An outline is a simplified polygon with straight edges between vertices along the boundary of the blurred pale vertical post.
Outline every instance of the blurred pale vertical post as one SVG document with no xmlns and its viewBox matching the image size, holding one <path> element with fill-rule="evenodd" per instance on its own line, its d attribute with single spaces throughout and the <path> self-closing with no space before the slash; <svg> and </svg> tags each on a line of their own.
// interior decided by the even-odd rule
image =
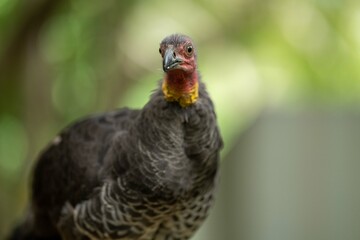
<svg viewBox="0 0 360 240">
<path fill-rule="evenodd" d="M 270 111 L 263 115 L 258 122 L 240 137 L 236 145 L 223 163 L 222 170 L 223 177 L 220 186 L 220 196 L 206 228 L 209 232 L 207 234 L 200 232 L 197 239 L 209 240 L 228 239 L 267 240 L 320 240 L 351 240 L 360 239 L 360 190 L 359 186 L 360 178 L 359 172 L 360 166 L 360 114 L 351 112 L 310 110 L 301 112 L 287 111 Z"/>
</svg>

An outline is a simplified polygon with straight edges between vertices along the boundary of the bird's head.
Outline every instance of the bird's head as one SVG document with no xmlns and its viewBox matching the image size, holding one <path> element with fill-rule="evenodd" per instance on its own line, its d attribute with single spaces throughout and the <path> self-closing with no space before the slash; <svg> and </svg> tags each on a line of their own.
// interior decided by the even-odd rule
<svg viewBox="0 0 360 240">
<path fill-rule="evenodd" d="M 160 44 L 159 51 L 163 59 L 163 68 L 164 72 L 168 73 L 172 71 L 177 71 L 175 70 L 182 71 L 188 73 L 194 72 L 196 69 L 196 55 L 194 47 L 191 39 L 184 35 L 174 34 L 165 38 Z"/>
<path fill-rule="evenodd" d="M 192 41 L 188 36 L 178 34 L 174 34 L 165 38 L 160 44 L 159 51 L 163 60 L 163 69 L 165 73 L 162 88 L 166 101 L 178 101 L 181 107 L 186 107 L 196 102 L 198 95 L 198 78 L 195 48 Z"/>
</svg>

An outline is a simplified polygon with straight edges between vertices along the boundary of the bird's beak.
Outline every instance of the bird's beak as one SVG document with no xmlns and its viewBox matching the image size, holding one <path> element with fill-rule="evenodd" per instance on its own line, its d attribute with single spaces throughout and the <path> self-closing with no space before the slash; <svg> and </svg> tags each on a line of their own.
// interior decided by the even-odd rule
<svg viewBox="0 0 360 240">
<path fill-rule="evenodd" d="M 177 55 L 173 48 L 168 48 L 165 52 L 163 60 L 163 70 L 166 72 L 177 67 L 181 62 L 182 64 L 183 60 L 177 56 Z"/>
</svg>

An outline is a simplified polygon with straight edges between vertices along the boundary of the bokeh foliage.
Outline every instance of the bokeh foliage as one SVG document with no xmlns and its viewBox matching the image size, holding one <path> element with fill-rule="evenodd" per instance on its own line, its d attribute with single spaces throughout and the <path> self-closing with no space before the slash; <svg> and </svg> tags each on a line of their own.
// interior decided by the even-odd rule
<svg viewBox="0 0 360 240">
<path fill-rule="evenodd" d="M 176 32 L 188 34 L 196 41 L 199 53 L 199 66 L 203 77 L 214 100 L 226 145 L 224 157 L 232 145 L 232 141 L 263 108 L 274 107 L 300 108 L 308 105 L 332 108 L 353 108 L 360 104 L 360 2 L 356 0 L 245 0 L 149 1 L 46 0 L 21 1 L 17 0 L 0 0 L 0 214 L 0 239 L 10 226 L 23 212 L 27 201 L 30 169 L 38 153 L 60 129 L 79 117 L 123 106 L 142 107 L 162 75 L 160 61 L 157 50 L 158 44 L 164 36 Z"/>
</svg>

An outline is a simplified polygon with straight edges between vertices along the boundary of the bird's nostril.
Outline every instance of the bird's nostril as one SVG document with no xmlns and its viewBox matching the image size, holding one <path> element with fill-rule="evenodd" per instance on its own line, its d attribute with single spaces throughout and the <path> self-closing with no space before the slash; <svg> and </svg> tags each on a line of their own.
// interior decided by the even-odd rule
<svg viewBox="0 0 360 240">
<path fill-rule="evenodd" d="M 176 53 L 174 51 L 173 53 L 173 57 L 175 58 L 176 57 Z"/>
</svg>

